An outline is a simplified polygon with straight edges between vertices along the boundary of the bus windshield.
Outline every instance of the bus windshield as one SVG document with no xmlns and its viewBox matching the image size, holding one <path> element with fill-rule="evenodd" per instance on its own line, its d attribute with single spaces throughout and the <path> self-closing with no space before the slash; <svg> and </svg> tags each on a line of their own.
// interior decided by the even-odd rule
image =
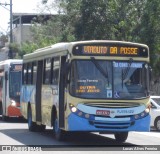
<svg viewBox="0 0 160 154">
<path fill-rule="evenodd" d="M 9 81 L 9 94 L 10 98 L 11 98 L 17 101 L 20 101 L 20 94 L 21 78 L 21 73 L 22 65 L 12 65 L 10 70 Z M 15 69 L 16 67 L 17 69 L 17 70 Z"/>
<path fill-rule="evenodd" d="M 148 73 L 147 75 L 148 64 L 141 62 L 119 61 L 111 61 L 91 59 L 92 60 L 73 60 L 71 66 L 70 92 L 71 95 L 77 97 L 81 98 L 96 99 L 139 99 L 145 97 L 147 97 L 148 93 L 148 85 L 147 87 Z"/>
</svg>

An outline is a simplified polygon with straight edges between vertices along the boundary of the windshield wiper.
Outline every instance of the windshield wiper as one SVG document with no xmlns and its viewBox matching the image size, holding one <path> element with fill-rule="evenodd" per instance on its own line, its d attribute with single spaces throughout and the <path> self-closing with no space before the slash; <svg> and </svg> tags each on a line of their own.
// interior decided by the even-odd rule
<svg viewBox="0 0 160 154">
<path fill-rule="evenodd" d="M 108 74 L 108 70 L 106 73 L 104 70 L 101 66 L 96 60 L 94 57 L 91 57 L 91 60 L 96 67 L 103 76 L 107 79 L 108 84 L 109 86 Z"/>
</svg>

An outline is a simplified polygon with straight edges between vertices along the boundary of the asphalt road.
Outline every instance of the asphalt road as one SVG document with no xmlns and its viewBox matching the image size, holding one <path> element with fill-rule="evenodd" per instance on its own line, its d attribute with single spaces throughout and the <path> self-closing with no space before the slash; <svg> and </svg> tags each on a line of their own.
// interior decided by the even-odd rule
<svg viewBox="0 0 160 154">
<path fill-rule="evenodd" d="M 46 131 L 42 132 L 31 132 L 28 130 L 28 126 L 26 122 L 25 121 L 14 118 L 13 118 L 6 122 L 2 121 L 0 117 L 0 145 L 17 145 L 22 146 L 20 145 L 33 146 L 31 145 L 38 146 L 42 146 L 49 147 L 50 150 L 64 150 L 78 151 L 82 149 L 86 150 L 101 151 L 110 150 L 108 151 L 113 150 L 117 147 L 122 149 L 123 146 L 123 151 L 129 151 L 133 149 L 124 149 L 127 147 L 134 147 L 138 148 L 143 146 L 146 147 L 153 148 L 157 148 L 158 146 L 158 150 L 154 149 L 152 150 L 155 151 L 159 151 L 160 149 L 160 133 L 153 129 L 149 132 L 130 132 L 127 141 L 124 143 L 119 143 L 114 140 L 114 136 L 109 134 L 105 135 L 101 135 L 94 133 L 69 133 L 67 137 L 64 141 L 57 141 L 54 136 L 51 128 L 47 127 Z M 144 149 L 137 149 L 139 151 Z"/>
</svg>

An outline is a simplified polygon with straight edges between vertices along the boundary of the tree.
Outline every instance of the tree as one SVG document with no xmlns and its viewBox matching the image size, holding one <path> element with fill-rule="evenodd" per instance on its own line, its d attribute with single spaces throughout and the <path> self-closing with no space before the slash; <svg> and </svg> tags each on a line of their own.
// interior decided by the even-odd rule
<svg viewBox="0 0 160 154">
<path fill-rule="evenodd" d="M 56 0 L 51 3 L 53 4 L 46 5 L 42 7 L 38 6 L 39 11 L 43 13 L 43 11 L 47 9 L 48 12 L 51 13 L 51 16 L 50 20 L 46 21 L 39 17 L 34 20 L 33 20 L 31 29 L 33 36 L 33 40 L 32 42 L 28 41 L 22 44 L 21 47 L 17 46 L 16 49 L 16 51 L 18 51 L 20 57 L 21 57 L 25 54 L 30 53 L 39 48 L 45 47 L 56 43 L 58 42 L 67 41 L 74 41 L 75 39 L 73 33 L 72 26 L 70 26 L 70 21 L 69 21 L 67 16 L 64 13 L 65 7 L 62 5 L 66 4 L 59 0 Z M 52 10 L 56 10 L 57 12 L 54 16 L 52 13 Z M 15 49 L 15 45 L 10 45 L 13 46 L 14 46 L 14 50 Z"/>
<path fill-rule="evenodd" d="M 141 23 L 141 31 L 140 35 L 141 39 L 141 42 L 145 43 L 149 46 L 150 50 L 150 53 L 151 63 L 154 68 L 155 72 L 158 74 L 160 74 L 159 65 L 160 67 L 160 28 L 159 24 L 160 18 L 160 1 L 158 0 L 154 0 L 150 1 L 148 0 L 145 6 L 144 13 Z"/>
<path fill-rule="evenodd" d="M 107 10 L 107 2 L 103 0 L 95 1 L 97 0 L 82 0 L 80 8 L 80 17 L 76 24 L 75 25 L 75 34 L 78 40 L 82 40 L 97 39 L 104 39 L 106 36 L 107 34 L 107 37 L 109 33 L 106 33 L 106 32 L 109 27 L 108 23 Z"/>
<path fill-rule="evenodd" d="M 3 34 L 4 33 L 0 33 L 0 47 L 3 47 L 4 46 L 7 41 L 8 43 L 8 39 L 7 35 Z"/>
<path fill-rule="evenodd" d="M 137 41 L 139 38 L 137 34 L 138 34 L 138 30 L 143 13 L 143 11 L 145 4 L 145 0 L 98 0 L 100 1 L 94 0 L 79 0 L 79 3 L 72 3 L 72 0 L 68 5 L 73 8 L 77 8 L 76 12 L 70 9 L 69 8 L 67 13 L 71 14 L 75 14 L 79 18 L 74 19 L 74 26 L 75 32 L 74 32 L 77 40 L 99 39 L 112 39 L 130 41 Z M 74 6 L 77 4 L 79 6 Z"/>
<path fill-rule="evenodd" d="M 154 56 L 158 57 L 160 50 L 160 28 L 159 23 L 160 19 L 160 4 L 159 0 L 155 0 L 151 1 L 147 0 L 88 0 L 55 0 L 54 4 L 56 3 L 55 7 L 51 7 L 56 10 L 57 10 L 57 14 L 52 18 L 46 22 L 39 21 L 38 23 L 34 22 L 32 29 L 34 34 L 35 42 L 29 42 L 25 43 L 22 49 L 30 51 L 34 49 L 42 47 L 59 42 L 65 41 L 88 40 L 92 39 L 121 40 L 144 43 L 150 47 L 151 52 L 151 56 L 152 66 L 160 65 L 160 59 L 158 59 L 153 63 Z M 22 54 L 26 52 L 22 52 Z"/>
</svg>

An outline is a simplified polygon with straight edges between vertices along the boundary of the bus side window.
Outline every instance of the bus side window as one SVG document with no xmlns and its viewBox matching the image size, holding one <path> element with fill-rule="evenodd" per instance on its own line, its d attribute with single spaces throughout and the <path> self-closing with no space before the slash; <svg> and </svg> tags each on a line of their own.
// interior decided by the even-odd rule
<svg viewBox="0 0 160 154">
<path fill-rule="evenodd" d="M 28 80 L 28 84 L 32 84 L 32 65 L 33 64 L 29 63 L 27 68 Z"/>
<path fill-rule="evenodd" d="M 46 84 L 50 84 L 51 78 L 51 59 L 49 58 L 45 60 L 44 63 L 44 72 L 43 83 Z"/>
<path fill-rule="evenodd" d="M 27 84 L 27 64 L 23 64 L 23 68 L 22 81 L 23 84 Z"/>
<path fill-rule="evenodd" d="M 33 62 L 33 84 L 36 84 L 37 77 L 36 79 L 37 75 L 37 63 L 35 62 Z"/>
<path fill-rule="evenodd" d="M 60 58 L 59 57 L 55 57 L 53 62 L 52 75 L 52 80 L 51 78 L 52 84 L 57 85 L 58 85 L 59 79 L 59 72 Z"/>
</svg>

